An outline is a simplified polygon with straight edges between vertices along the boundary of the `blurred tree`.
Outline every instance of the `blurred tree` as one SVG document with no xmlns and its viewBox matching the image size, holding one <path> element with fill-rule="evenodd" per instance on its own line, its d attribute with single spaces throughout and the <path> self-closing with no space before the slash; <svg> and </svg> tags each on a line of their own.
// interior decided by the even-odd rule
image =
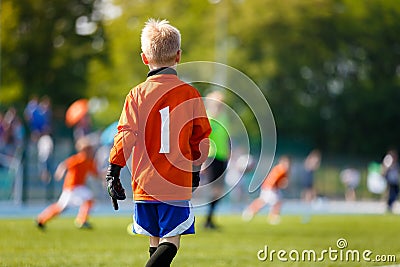
<svg viewBox="0 0 400 267">
<path fill-rule="evenodd" d="M 49 95 L 56 105 L 65 106 L 80 97 L 86 96 L 87 74 L 87 66 L 91 59 L 96 58 L 104 60 L 108 57 L 104 44 L 106 44 L 102 23 L 101 1 L 89 0 L 61 0 L 57 1 L 35 0 L 2 0 L 1 5 L 1 44 L 2 54 L 1 67 L 2 73 L 0 102 L 7 103 L 25 103 L 31 95 Z"/>
<path fill-rule="evenodd" d="M 400 124 L 400 112 L 397 107 L 400 100 L 400 34 L 400 24 L 395 22 L 400 15 L 400 6 L 397 0 L 380 1 L 342 0 L 322 1 L 318 0 L 298 1 L 265 1 L 245 2 L 232 13 L 240 14 L 240 20 L 235 20 L 230 23 L 232 33 L 240 44 L 241 48 L 231 57 L 229 62 L 254 78 L 262 88 L 271 105 L 276 119 L 278 135 L 281 139 L 295 140 L 333 152 L 348 152 L 360 155 L 367 153 L 382 153 L 390 145 L 400 148 Z"/>
<path fill-rule="evenodd" d="M 2 0 L 1 5 L 1 88 L 0 101 L 26 101 L 30 94 L 48 94 L 59 104 L 66 104 L 81 96 L 105 96 L 111 104 L 94 116 L 98 124 L 103 126 L 117 119 L 125 96 L 131 87 L 145 79 L 147 70 L 140 60 L 140 32 L 144 23 L 149 17 L 166 18 L 179 28 L 182 34 L 183 62 L 198 60 L 222 61 L 242 71 L 253 79 L 260 87 L 270 104 L 275 117 L 279 139 L 321 148 L 326 151 L 352 153 L 359 155 L 377 153 L 381 154 L 390 146 L 400 148 L 400 113 L 398 107 L 400 100 L 400 25 L 397 21 L 400 16 L 400 5 L 398 0 L 288 0 L 284 1 L 268 0 L 211 0 L 207 1 L 149 0 L 132 1 L 120 0 L 62 0 L 56 1 L 34 0 Z M 250 129 L 257 129 L 253 118 L 246 108 L 241 113 Z M 199 88 L 205 91 L 208 86 L 204 85 Z"/>
</svg>

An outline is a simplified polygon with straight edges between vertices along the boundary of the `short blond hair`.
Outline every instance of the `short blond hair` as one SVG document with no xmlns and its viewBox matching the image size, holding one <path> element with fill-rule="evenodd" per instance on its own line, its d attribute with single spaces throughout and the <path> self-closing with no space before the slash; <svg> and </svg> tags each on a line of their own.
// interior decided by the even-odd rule
<svg viewBox="0 0 400 267">
<path fill-rule="evenodd" d="M 181 39 L 181 35 L 178 29 L 170 25 L 168 20 L 164 20 L 154 19 L 151 18 L 146 22 L 141 34 L 141 47 L 142 51 L 145 55 L 150 64 L 154 64 L 158 66 L 169 66 L 174 64 L 177 53 L 180 49 Z"/>
</svg>

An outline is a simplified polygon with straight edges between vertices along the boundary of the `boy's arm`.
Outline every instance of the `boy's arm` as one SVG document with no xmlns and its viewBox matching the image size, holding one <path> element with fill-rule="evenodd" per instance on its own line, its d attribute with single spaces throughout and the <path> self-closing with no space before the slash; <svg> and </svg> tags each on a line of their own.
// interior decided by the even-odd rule
<svg viewBox="0 0 400 267">
<path fill-rule="evenodd" d="M 209 140 L 208 138 L 211 133 L 211 127 L 205 109 L 203 102 L 199 97 L 195 105 L 192 135 L 189 140 L 192 153 L 193 165 L 196 166 L 201 166 L 202 163 L 204 163 L 208 156 L 209 150 Z"/>
<path fill-rule="evenodd" d="M 109 160 L 110 163 L 123 167 L 126 165 L 126 159 L 128 159 L 136 142 L 137 135 L 138 131 L 137 122 L 137 106 L 133 99 L 132 92 L 126 98 L 125 102 L 124 107 L 121 114 L 118 125 L 118 131 L 114 139 L 114 143 L 112 148 L 111 148 Z"/>
<path fill-rule="evenodd" d="M 120 181 L 120 170 L 126 165 L 126 161 L 129 157 L 135 144 L 138 130 L 137 123 L 137 106 L 133 98 L 132 92 L 130 92 L 126 98 L 124 106 L 120 118 L 118 126 L 118 132 L 114 139 L 114 144 L 110 152 L 109 162 L 110 162 L 106 175 L 107 187 L 108 192 L 111 198 L 114 209 L 118 211 L 118 205 L 117 200 L 123 200 L 126 198 L 125 191 Z"/>
<path fill-rule="evenodd" d="M 58 181 L 60 181 L 63 177 L 66 171 L 66 164 L 64 160 L 63 162 L 62 162 L 58 165 L 54 174 L 55 179 Z"/>
<path fill-rule="evenodd" d="M 287 170 L 282 168 L 278 166 L 275 166 L 269 175 L 267 179 L 271 179 L 271 184 L 272 182 L 273 187 L 282 189 L 286 187 L 288 183 L 287 174 L 288 176 Z"/>
<path fill-rule="evenodd" d="M 201 99 L 199 98 L 196 105 L 195 110 L 193 125 L 192 135 L 189 142 L 191 147 L 193 163 L 192 176 L 192 191 L 196 190 L 199 185 L 200 181 L 200 172 L 202 163 L 207 159 L 209 152 L 209 140 L 208 138 L 211 132 L 211 127 L 205 109 L 204 105 Z"/>
</svg>

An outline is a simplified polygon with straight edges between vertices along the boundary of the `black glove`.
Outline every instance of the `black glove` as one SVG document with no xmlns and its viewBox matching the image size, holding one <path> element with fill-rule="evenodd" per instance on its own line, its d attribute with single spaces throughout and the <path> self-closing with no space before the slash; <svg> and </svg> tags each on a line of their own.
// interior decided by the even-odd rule
<svg viewBox="0 0 400 267">
<path fill-rule="evenodd" d="M 192 192 L 193 192 L 198 188 L 200 181 L 200 172 L 198 171 L 194 171 L 196 172 L 192 172 Z"/>
<path fill-rule="evenodd" d="M 193 192 L 198 188 L 200 181 L 200 175 L 201 165 L 199 166 L 193 166 L 192 175 L 192 192 Z"/>
<path fill-rule="evenodd" d="M 117 200 L 122 200 L 126 199 L 125 191 L 121 183 L 119 178 L 122 167 L 111 163 L 108 168 L 106 176 L 107 185 L 107 189 L 112 201 L 114 209 L 117 210 L 119 209 Z"/>
</svg>

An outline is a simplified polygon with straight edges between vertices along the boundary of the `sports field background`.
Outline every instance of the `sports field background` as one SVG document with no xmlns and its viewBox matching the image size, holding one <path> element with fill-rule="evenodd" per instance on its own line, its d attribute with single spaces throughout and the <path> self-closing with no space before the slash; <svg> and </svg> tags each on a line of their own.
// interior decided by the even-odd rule
<svg viewBox="0 0 400 267">
<path fill-rule="evenodd" d="M 400 256 L 399 228 L 400 217 L 396 215 L 312 215 L 305 224 L 301 215 L 285 215 L 279 225 L 269 225 L 266 221 L 266 216 L 262 214 L 249 223 L 243 222 L 238 215 L 220 215 L 217 220 L 221 227 L 217 232 L 201 228 L 202 216 L 197 216 L 197 234 L 182 238 L 182 247 L 174 261 L 173 266 L 338 266 L 378 266 L 395 264 L 391 262 L 384 263 L 356 261 L 349 257 L 350 261 L 330 260 L 327 254 L 322 261 L 294 261 L 282 262 L 277 259 L 261 261 L 257 258 L 258 251 L 268 246 L 269 250 L 296 250 L 301 253 L 305 250 L 315 250 L 319 260 L 321 251 L 331 249 L 339 250 L 336 243 L 341 237 L 346 240 L 348 246 L 342 250 L 372 251 L 370 259 L 378 255 L 394 256 L 399 264 Z M 132 236 L 127 233 L 127 227 L 130 222 L 130 216 L 95 216 L 91 219 L 95 229 L 89 230 L 79 230 L 74 227 L 72 217 L 67 215 L 51 221 L 45 231 L 36 229 L 31 218 L 4 218 L 0 220 L 1 235 L 0 242 L 0 266 L 144 266 L 148 256 L 148 238 L 139 236 Z"/>
<path fill-rule="evenodd" d="M 336 243 L 341 237 L 347 241 L 349 250 L 365 251 L 370 249 L 376 255 L 390 255 L 395 257 L 397 264 L 400 264 L 400 206 L 397 202 L 394 209 L 395 215 L 385 214 L 384 196 L 372 196 L 368 193 L 360 193 L 365 191 L 365 176 L 356 202 L 347 202 L 342 199 L 343 188 L 336 174 L 338 169 L 328 168 L 318 173 L 317 187 L 319 192 L 317 200 L 310 204 L 305 204 L 286 191 L 281 223 L 277 225 L 268 225 L 267 220 L 267 207 L 252 221 L 248 223 L 241 221 L 240 213 L 258 193 L 250 194 L 240 185 L 222 200 L 217 209 L 217 222 L 222 228 L 216 232 L 203 229 L 204 217 L 207 207 L 203 206 L 195 209 L 197 221 L 197 235 L 184 237 L 182 241 L 182 248 L 173 262 L 173 266 L 354 266 L 384 266 L 396 264 L 392 262 L 336 261 L 330 260 L 327 255 L 322 261 L 294 261 L 282 262 L 277 259 L 262 261 L 258 260 L 257 253 L 267 246 L 271 250 L 299 251 L 314 250 L 319 253 L 330 248 L 337 249 Z M 131 221 L 133 204 L 128 200 L 120 203 L 120 211 L 114 212 L 106 192 L 101 182 L 90 180 L 90 186 L 95 191 L 97 200 L 90 221 L 94 226 L 93 230 L 77 230 L 73 223 L 77 209 L 69 209 L 64 214 L 48 223 L 46 231 L 42 232 L 34 226 L 34 219 L 43 208 L 58 197 L 62 183 L 54 185 L 52 198 L 45 201 L 46 189 L 38 178 L 30 180 L 28 196 L 29 202 L 21 205 L 10 199 L 0 203 L 0 266 L 144 266 L 148 256 L 148 238 L 139 236 L 132 236 L 127 233 L 127 227 Z M 129 173 L 123 173 L 123 181 L 125 188 L 129 191 Z M 294 180 L 290 189 L 297 193 L 299 188 Z M 35 177 L 35 168 L 31 168 L 30 176 Z"/>
<path fill-rule="evenodd" d="M 381 163 L 388 148 L 400 149 L 400 64 L 400 1 L 310 0 L 230 0 L 180 1 L 176 0 L 128 1 L 108 0 L 26 1 L 0 0 L 1 43 L 0 118 L 15 108 L 15 119 L 0 119 L 0 138 L 4 121 L 13 129 L 14 144 L 4 146 L 0 139 L 0 266 L 143 266 L 148 256 L 147 238 L 129 235 L 126 230 L 132 218 L 132 202 L 124 201 L 119 212 L 113 211 L 101 177 L 101 182 L 90 179 L 89 185 L 96 195 L 96 201 L 90 221 L 94 226 L 93 230 L 83 231 L 75 228 L 73 221 L 77 210 L 69 209 L 61 216 L 51 221 L 44 232 L 35 227 L 34 220 L 38 213 L 60 196 L 63 181 L 45 181 L 39 171 L 37 144 L 30 134 L 29 120 L 25 118 L 25 109 L 34 97 L 51 99 L 51 132 L 54 139 L 54 153 L 47 166 L 52 174 L 58 164 L 74 152 L 73 130 L 65 124 L 66 109 L 79 98 L 89 100 L 96 105 L 89 111 L 93 132 L 98 134 L 118 120 L 124 99 L 130 88 L 145 79 L 148 69 L 140 62 L 140 31 L 148 17 L 165 18 L 180 29 L 182 36 L 182 63 L 201 61 L 223 63 L 243 72 L 257 85 L 269 104 L 274 117 L 277 136 L 276 155 L 289 154 L 293 163 L 289 187 L 285 190 L 281 224 L 273 225 L 267 223 L 267 207 L 249 224 L 241 220 L 241 212 L 259 192 L 248 194 L 249 174 L 221 202 L 217 209 L 217 223 L 221 228 L 217 231 L 204 230 L 203 225 L 206 207 L 196 208 L 197 234 L 183 238 L 182 247 L 172 266 L 390 266 L 400 264 L 400 204 L 396 203 L 393 214 L 386 214 L 386 193 L 372 194 L 367 185 L 367 167 L 372 162 Z M 260 261 L 256 258 L 265 247 L 278 251 L 322 251 L 337 248 L 337 241 L 348 245 L 340 251 L 371 251 L 371 257 L 378 255 L 395 257 L 396 262 L 333 261 L 326 257 L 321 261 L 282 262 L 276 259 Z M 257 157 L 263 136 L 259 133 L 258 124 L 250 107 L 232 93 L 226 102 L 239 116 L 246 127 L 246 138 L 232 124 L 233 143 L 239 146 L 248 136 L 252 155 Z M 307 154 L 317 147 L 323 152 L 321 166 L 315 174 L 315 185 L 318 197 L 311 205 L 301 202 L 302 183 L 300 170 Z M 345 202 L 345 187 L 340 178 L 340 173 L 345 167 L 360 170 L 361 179 L 356 191 L 356 202 Z M 125 167 L 121 178 L 127 193 L 131 197 L 130 176 Z M 198 83 L 199 91 L 203 96 L 210 90 L 209 85 Z M 208 195 L 199 195 L 199 199 L 207 199 Z"/>
</svg>

